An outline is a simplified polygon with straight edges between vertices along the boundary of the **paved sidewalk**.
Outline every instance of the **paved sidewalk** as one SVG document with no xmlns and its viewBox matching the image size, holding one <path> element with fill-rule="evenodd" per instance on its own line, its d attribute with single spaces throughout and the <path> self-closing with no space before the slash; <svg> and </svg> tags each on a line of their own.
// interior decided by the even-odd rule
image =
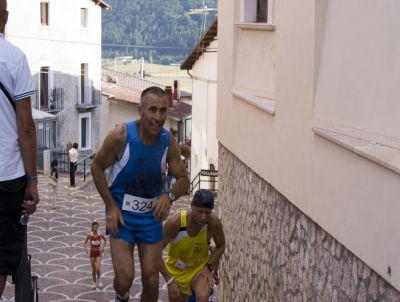
<svg viewBox="0 0 400 302">
<path fill-rule="evenodd" d="M 28 251 L 32 256 L 32 273 L 38 276 L 39 296 L 39 302 L 105 302 L 114 301 L 115 295 L 112 284 L 113 272 L 108 242 L 102 261 L 101 272 L 101 280 L 104 286 L 101 290 L 91 288 L 92 282 L 90 262 L 83 248 L 83 243 L 91 228 L 91 221 L 99 221 L 101 233 L 105 234 L 105 222 L 104 205 L 97 191 L 90 187 L 81 190 L 69 188 L 69 178 L 64 175 L 60 178 L 58 201 L 55 209 L 51 210 L 51 197 L 52 189 L 47 183 L 48 177 L 39 176 L 39 188 L 41 200 L 36 213 L 31 218 L 28 227 Z M 135 256 L 135 278 L 131 290 L 131 301 L 140 301 L 141 279 L 138 258 Z M 171 214 L 183 208 L 189 207 L 189 197 L 185 196 L 174 203 Z M 14 287 L 8 283 L 3 295 L 3 301 L 14 301 Z M 160 290 L 159 301 L 167 301 L 167 291 L 162 278 L 160 278 Z"/>
</svg>

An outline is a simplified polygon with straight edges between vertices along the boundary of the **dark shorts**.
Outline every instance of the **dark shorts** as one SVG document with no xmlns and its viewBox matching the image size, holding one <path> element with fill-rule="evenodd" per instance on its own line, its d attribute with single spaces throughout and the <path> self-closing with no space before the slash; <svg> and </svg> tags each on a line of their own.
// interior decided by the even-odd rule
<svg viewBox="0 0 400 302">
<path fill-rule="evenodd" d="M 114 238 L 118 238 L 123 239 L 127 241 L 133 245 L 137 243 L 155 244 L 163 240 L 163 225 L 161 222 L 153 225 L 152 229 L 144 230 L 131 230 L 120 224 L 119 225 L 119 234 L 117 235 L 109 234 Z"/>
<path fill-rule="evenodd" d="M 26 181 L 25 176 L 14 180 L 0 182 L 0 275 L 13 275 L 15 274 L 19 264 L 26 231 L 26 226 L 21 225 L 19 221 L 21 213 L 21 207 L 26 185 Z"/>
</svg>

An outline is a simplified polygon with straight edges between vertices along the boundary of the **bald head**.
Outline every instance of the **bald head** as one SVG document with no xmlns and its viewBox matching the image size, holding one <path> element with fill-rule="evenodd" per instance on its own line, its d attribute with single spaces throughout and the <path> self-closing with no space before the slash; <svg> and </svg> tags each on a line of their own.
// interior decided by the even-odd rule
<svg viewBox="0 0 400 302">
<path fill-rule="evenodd" d="M 7 5 L 7 0 L 0 0 L 0 33 L 4 33 L 5 31 L 5 26 L 7 22 L 8 18 Z"/>
</svg>

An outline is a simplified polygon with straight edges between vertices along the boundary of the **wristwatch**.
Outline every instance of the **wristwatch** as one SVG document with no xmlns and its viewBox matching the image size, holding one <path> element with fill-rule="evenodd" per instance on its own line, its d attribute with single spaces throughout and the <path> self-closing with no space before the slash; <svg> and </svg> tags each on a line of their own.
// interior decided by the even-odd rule
<svg viewBox="0 0 400 302">
<path fill-rule="evenodd" d="M 205 267 L 207 267 L 210 272 L 212 273 L 214 269 L 214 268 L 213 264 L 209 263 L 207 263 L 206 262 Z"/>
<path fill-rule="evenodd" d="M 170 190 L 168 193 L 168 197 L 170 201 L 171 205 L 175 200 L 175 196 Z"/>
</svg>

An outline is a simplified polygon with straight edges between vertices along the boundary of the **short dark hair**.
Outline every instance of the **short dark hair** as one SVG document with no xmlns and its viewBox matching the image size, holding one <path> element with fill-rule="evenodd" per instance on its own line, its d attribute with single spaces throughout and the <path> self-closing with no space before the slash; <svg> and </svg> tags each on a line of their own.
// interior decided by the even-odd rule
<svg viewBox="0 0 400 302">
<path fill-rule="evenodd" d="M 193 197 L 192 204 L 197 207 L 202 208 L 206 208 L 213 209 L 214 207 L 214 195 L 210 190 L 204 189 L 199 189 L 194 195 Z"/>
<path fill-rule="evenodd" d="M 52 168 L 58 165 L 58 160 L 57 159 L 53 159 L 51 162 L 51 166 Z"/>
<path fill-rule="evenodd" d="M 143 105 L 144 99 L 144 97 L 148 94 L 152 94 L 159 97 L 168 97 L 168 96 L 165 90 L 161 88 L 156 86 L 151 86 L 153 87 L 149 87 L 142 91 L 140 99 L 140 105 Z"/>
<path fill-rule="evenodd" d="M 72 146 L 73 148 L 77 149 L 78 147 L 78 143 L 75 142 Z"/>
<path fill-rule="evenodd" d="M 95 224 L 96 225 L 98 226 L 98 222 L 94 221 L 93 223 L 92 221 L 92 228 Z"/>
</svg>

